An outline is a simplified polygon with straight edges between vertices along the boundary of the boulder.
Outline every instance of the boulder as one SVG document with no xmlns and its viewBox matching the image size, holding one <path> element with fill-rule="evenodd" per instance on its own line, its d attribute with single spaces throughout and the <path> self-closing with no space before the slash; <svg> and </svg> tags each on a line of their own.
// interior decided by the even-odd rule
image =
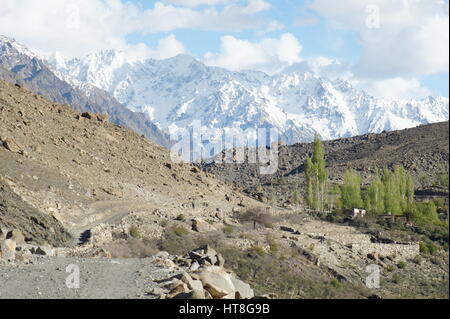
<svg viewBox="0 0 450 319">
<path fill-rule="evenodd" d="M 201 218 L 197 218 L 193 220 L 192 229 L 197 232 L 201 233 L 213 231 L 216 231 L 216 229 L 211 225 L 202 219 Z"/>
<path fill-rule="evenodd" d="M 16 153 L 21 153 L 22 151 L 22 149 L 20 145 L 18 144 L 13 140 L 9 138 L 2 138 L 4 139 L 0 139 L 1 143 L 2 141 L 1 145 L 5 148 L 11 152 Z"/>
<path fill-rule="evenodd" d="M 0 241 L 4 240 L 6 239 L 7 231 L 1 227 L 0 228 Z"/>
<path fill-rule="evenodd" d="M 235 296 L 236 299 L 250 299 L 254 297 L 254 292 L 248 284 L 236 278 L 231 278 L 235 291 L 236 295 Z"/>
<path fill-rule="evenodd" d="M 11 239 L 15 241 L 17 245 L 21 245 L 21 244 L 25 243 L 25 237 L 20 230 L 16 229 L 15 229 L 11 231 L 6 235 L 7 240 L 8 239 Z"/>
<path fill-rule="evenodd" d="M 90 120 L 97 117 L 96 116 L 94 113 L 90 112 L 85 112 L 80 115 L 82 116 L 80 117 L 85 118 Z"/>
<path fill-rule="evenodd" d="M 32 253 L 37 255 L 54 256 L 55 254 L 54 250 L 52 247 L 48 246 L 37 246 L 39 247 L 35 247 L 32 249 Z"/>
<path fill-rule="evenodd" d="M 167 259 L 171 256 L 170 255 L 168 252 L 164 251 L 162 251 L 158 252 L 155 256 L 156 258 Z"/>
<path fill-rule="evenodd" d="M 0 243 L 1 257 L 4 260 L 10 261 L 14 261 L 15 259 L 16 246 L 16 242 L 14 240 L 10 239 L 5 239 Z"/>
<path fill-rule="evenodd" d="M 201 272 L 203 273 L 198 274 L 199 279 L 202 283 L 204 288 L 209 292 L 214 299 L 230 298 L 234 298 L 235 292 L 234 286 L 231 280 L 231 276 L 223 270 L 219 271 L 207 271 L 209 270 Z"/>
<path fill-rule="evenodd" d="M 169 298 L 172 298 L 177 295 L 182 293 L 186 293 L 190 291 L 189 290 L 187 286 L 184 282 L 178 281 L 178 282 L 173 284 L 173 289 L 171 289 L 169 294 L 168 295 Z"/>
<path fill-rule="evenodd" d="M 109 121 L 109 115 L 107 114 L 97 114 L 96 117 L 97 115 L 97 120 L 101 122 L 105 122 Z"/>
<path fill-rule="evenodd" d="M 196 271 L 200 268 L 200 264 L 196 261 L 195 261 L 191 264 L 190 269 L 192 271 Z"/>
<path fill-rule="evenodd" d="M 371 253 L 367 254 L 367 258 L 368 258 L 375 261 L 379 260 L 379 254 L 376 252 Z"/>
</svg>

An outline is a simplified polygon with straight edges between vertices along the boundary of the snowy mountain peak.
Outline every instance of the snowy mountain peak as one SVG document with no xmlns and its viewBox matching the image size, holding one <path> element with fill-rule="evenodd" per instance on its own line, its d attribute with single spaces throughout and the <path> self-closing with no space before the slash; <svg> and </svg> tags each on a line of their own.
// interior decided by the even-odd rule
<svg viewBox="0 0 450 319">
<path fill-rule="evenodd" d="M 41 58 L 40 54 L 36 51 L 30 49 L 16 41 L 14 38 L 10 38 L 0 34 L 0 54 L 3 55 L 15 55 L 18 53 L 17 52 L 31 58 Z"/>
<path fill-rule="evenodd" d="M 300 63 L 279 74 L 271 75 L 256 71 L 235 72 L 216 67 L 210 67 L 188 55 L 181 55 L 163 60 L 148 60 L 131 62 L 124 53 L 111 50 L 88 55 L 84 58 L 71 60 L 63 63 L 53 63 L 57 70 L 75 80 L 81 85 L 90 84 L 104 89 L 133 111 L 145 112 L 161 129 L 172 132 L 188 127 L 196 120 L 201 120 L 205 127 L 212 128 L 238 127 L 243 128 L 266 126 L 277 128 L 286 142 L 291 143 L 311 140 L 316 132 L 326 139 L 345 137 L 386 130 L 402 129 L 428 123 L 448 120 L 448 98 L 429 98 L 419 101 L 391 100 L 377 98 L 353 87 L 349 82 L 342 79 L 329 80 L 321 77 Z M 326 60 L 319 63 L 333 66 L 336 62 Z"/>
<path fill-rule="evenodd" d="M 284 142 L 291 143 L 310 141 L 316 132 L 326 139 L 331 139 L 406 128 L 429 123 L 447 121 L 449 117 L 449 99 L 441 97 L 430 97 L 420 100 L 383 99 L 375 97 L 355 88 L 348 82 L 337 77 L 334 81 L 320 77 L 317 73 L 300 63 L 278 74 L 270 75 L 256 71 L 235 72 L 220 68 L 207 66 L 189 55 L 180 55 L 166 60 L 132 60 L 122 51 L 108 50 L 90 54 L 80 59 L 68 59 L 56 53 L 49 60 L 57 75 L 88 93 L 93 86 L 107 91 L 132 111 L 146 113 L 157 126 L 167 132 L 176 132 L 192 125 L 194 121 L 201 120 L 206 128 L 220 129 L 238 127 L 243 129 L 263 127 L 277 127 Z M 317 61 L 317 64 L 335 67 L 337 62 L 331 60 Z"/>
</svg>

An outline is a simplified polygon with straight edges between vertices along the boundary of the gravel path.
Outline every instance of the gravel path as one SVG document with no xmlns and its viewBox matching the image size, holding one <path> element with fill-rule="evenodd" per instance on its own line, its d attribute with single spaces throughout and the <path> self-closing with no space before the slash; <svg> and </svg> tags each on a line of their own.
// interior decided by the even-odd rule
<svg viewBox="0 0 450 319">
<path fill-rule="evenodd" d="M 18 263 L 10 264 L 0 264 L 0 299 L 18 299 L 22 298 L 33 299 L 70 299 L 74 298 L 89 299 L 101 298 L 106 299 L 154 299 L 158 297 L 151 294 L 153 288 L 158 286 L 157 282 L 171 277 L 181 272 L 160 267 L 153 263 L 153 258 L 139 259 L 122 259 L 80 258 L 46 257 L 33 258 L 31 264 Z M 73 269 L 66 272 L 68 265 L 77 265 L 79 269 L 80 287 L 71 289 L 66 286 L 66 278 L 74 274 Z"/>
</svg>

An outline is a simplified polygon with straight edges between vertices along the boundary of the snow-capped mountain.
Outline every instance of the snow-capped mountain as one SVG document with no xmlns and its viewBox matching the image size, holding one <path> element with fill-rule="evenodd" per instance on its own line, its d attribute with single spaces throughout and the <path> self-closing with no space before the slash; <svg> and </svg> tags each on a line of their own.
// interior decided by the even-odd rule
<svg viewBox="0 0 450 319">
<path fill-rule="evenodd" d="M 146 112 L 161 129 L 170 132 L 190 126 L 196 120 L 201 120 L 203 126 L 210 128 L 242 128 L 273 127 L 277 128 L 285 142 L 292 143 L 311 140 L 316 131 L 325 139 L 331 139 L 413 127 L 417 125 L 449 120 L 449 100 L 441 97 L 431 97 L 421 100 L 392 100 L 377 98 L 354 88 L 344 80 L 328 80 L 311 73 L 298 71 L 294 68 L 272 76 L 254 71 L 234 72 L 215 67 L 209 67 L 189 56 L 183 55 L 164 60 L 131 60 L 122 52 L 110 50 L 88 55 L 80 59 L 68 59 L 55 54 L 48 60 L 56 69 L 67 77 L 69 81 L 81 87 L 87 83 L 108 91 L 119 101 L 133 111 Z"/>
<path fill-rule="evenodd" d="M 271 75 L 256 71 L 233 72 L 217 67 L 209 67 L 187 55 L 180 55 L 166 60 L 132 60 L 123 52 L 112 50 L 93 53 L 81 58 L 69 59 L 56 52 L 45 61 L 42 56 L 11 39 L 0 36 L 0 65 L 16 73 L 32 61 L 40 68 L 48 66 L 56 77 L 92 98 L 98 96 L 98 90 L 108 92 L 113 98 L 133 111 L 130 126 L 134 127 L 138 116 L 143 117 L 140 126 L 156 124 L 163 132 L 172 133 L 184 129 L 199 120 L 206 129 L 275 127 L 283 140 L 289 144 L 311 140 L 317 131 L 325 140 L 406 128 L 424 124 L 449 120 L 449 100 L 442 97 L 430 97 L 420 100 L 397 100 L 376 98 L 363 91 L 354 88 L 344 80 L 329 80 L 294 66 L 279 74 Z M 128 123 L 123 117 L 129 113 L 121 111 L 120 123 Z M 108 113 L 114 114 L 112 109 L 116 103 L 109 103 Z"/>
</svg>

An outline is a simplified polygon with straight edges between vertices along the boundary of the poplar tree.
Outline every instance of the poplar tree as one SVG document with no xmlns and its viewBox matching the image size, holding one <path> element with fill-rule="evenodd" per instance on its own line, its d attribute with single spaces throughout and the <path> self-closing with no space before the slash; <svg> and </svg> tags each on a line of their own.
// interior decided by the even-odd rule
<svg viewBox="0 0 450 319">
<path fill-rule="evenodd" d="M 385 188 L 383 183 L 378 169 L 376 169 L 374 178 L 371 183 L 367 188 L 365 194 L 365 208 L 370 211 L 376 214 L 381 214 L 385 212 L 385 207 L 384 202 L 385 198 Z"/>
<path fill-rule="evenodd" d="M 306 193 L 306 201 L 310 207 L 316 210 L 323 210 L 325 201 L 328 175 L 326 168 L 325 153 L 319 134 L 316 134 L 313 146 L 313 154 L 312 158 L 307 156 L 305 164 Z"/>
<path fill-rule="evenodd" d="M 325 153 L 319 134 L 316 134 L 314 141 L 314 151 L 312 161 L 316 168 L 317 189 L 318 209 L 323 211 L 325 200 L 326 190 L 326 186 L 328 177 L 328 173 L 326 169 Z"/>
<path fill-rule="evenodd" d="M 344 175 L 344 183 L 341 190 L 341 201 L 344 208 L 348 209 L 359 208 L 363 207 L 363 201 L 361 195 L 361 187 L 362 179 L 360 175 L 356 171 L 352 170 L 347 170 Z"/>
</svg>

